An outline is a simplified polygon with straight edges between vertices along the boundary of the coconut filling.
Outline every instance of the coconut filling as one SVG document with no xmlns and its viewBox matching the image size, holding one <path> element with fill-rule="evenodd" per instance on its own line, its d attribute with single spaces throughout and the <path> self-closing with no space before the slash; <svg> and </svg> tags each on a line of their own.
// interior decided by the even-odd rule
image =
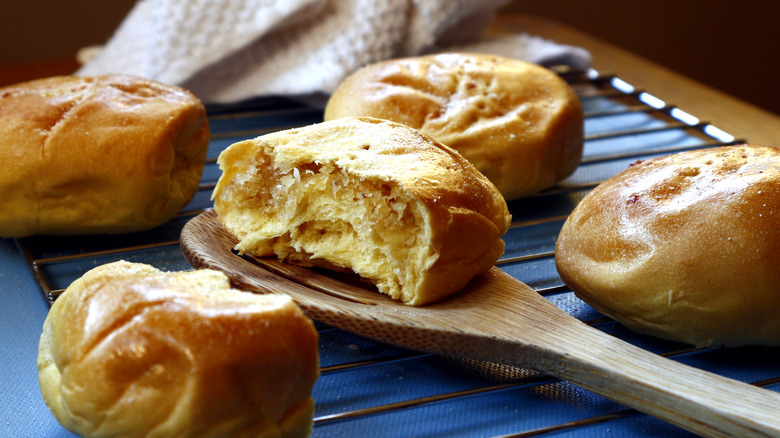
<svg viewBox="0 0 780 438">
<path fill-rule="evenodd" d="M 246 199 L 236 199 L 241 208 L 230 213 L 240 216 L 234 221 L 242 231 L 232 230 L 240 240 L 236 248 L 239 252 L 263 256 L 276 255 L 280 258 L 306 265 L 348 269 L 375 284 L 380 292 L 405 302 L 412 301 L 425 273 L 437 259 L 431 244 L 432 233 L 427 212 L 422 203 L 416 201 L 396 183 L 375 178 L 365 179 L 329 163 L 308 163 L 294 167 L 270 168 L 265 165 L 250 166 L 254 173 L 234 180 L 242 186 L 239 190 L 229 190 L 234 198 L 239 194 Z M 270 157 L 261 157 L 260 161 L 271 161 Z"/>
</svg>

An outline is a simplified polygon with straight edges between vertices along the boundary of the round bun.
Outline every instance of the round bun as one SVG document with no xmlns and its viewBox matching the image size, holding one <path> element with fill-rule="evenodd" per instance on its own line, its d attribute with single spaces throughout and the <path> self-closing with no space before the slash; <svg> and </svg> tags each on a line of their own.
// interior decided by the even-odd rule
<svg viewBox="0 0 780 438">
<path fill-rule="evenodd" d="M 691 151 L 639 162 L 598 186 L 580 202 L 563 227 L 556 246 L 556 262 L 561 277 L 576 294 L 599 311 L 636 331 L 698 346 L 780 345 L 780 268 L 780 148 L 740 145 Z"/>
<path fill-rule="evenodd" d="M 583 145 L 583 109 L 573 89 L 556 74 L 546 68 L 519 60 L 490 55 L 459 53 L 446 53 L 426 56 L 388 60 L 362 68 L 343 81 L 328 100 L 324 117 L 328 120 L 351 116 L 367 116 L 399 122 L 418 129 L 459 152 L 493 182 L 506 199 L 515 199 L 549 188 L 572 173 L 579 166 Z"/>
<path fill-rule="evenodd" d="M 116 262 L 95 268 L 73 283 L 54 303 L 45 321 L 39 345 L 38 365 L 40 386 L 44 400 L 58 421 L 67 429 L 83 437 L 145 437 L 149 436 L 198 437 L 249 436 L 256 437 L 304 437 L 311 433 L 313 410 L 312 389 L 318 374 L 317 333 L 312 323 L 288 297 L 283 295 L 259 295 L 231 289 L 225 274 L 210 270 L 164 273 L 148 265 L 125 262 Z"/>
<path fill-rule="evenodd" d="M 131 76 L 107 75 L 92 77 L 56 77 L 28 82 L 0 89 L 0 157 L 5 165 L 0 179 L 0 237 L 22 237 L 37 234 L 73 235 L 78 234 L 120 233 L 152 228 L 172 218 L 189 202 L 196 192 L 205 161 L 209 138 L 209 130 L 204 107 L 196 97 L 183 89 Z"/>
<path fill-rule="evenodd" d="M 371 118 L 345 118 L 301 128 L 278 132 L 231 145 L 220 155 L 218 162 L 223 172 L 214 191 L 214 207 L 226 229 L 238 238 L 237 251 L 258 256 L 273 256 L 299 264 L 352 271 L 376 284 L 379 291 L 410 305 L 420 305 L 439 300 L 461 289 L 472 277 L 489 269 L 503 252 L 504 244 L 502 238 L 511 220 L 505 201 L 493 185 L 457 152 L 406 125 Z"/>
</svg>

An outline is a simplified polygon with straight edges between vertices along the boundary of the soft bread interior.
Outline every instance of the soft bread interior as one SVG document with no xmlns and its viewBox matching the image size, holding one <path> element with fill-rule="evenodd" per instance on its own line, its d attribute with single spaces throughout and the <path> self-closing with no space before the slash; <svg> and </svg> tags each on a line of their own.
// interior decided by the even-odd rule
<svg viewBox="0 0 780 438">
<path fill-rule="evenodd" d="M 240 242 L 236 247 L 237 251 L 263 256 L 276 255 L 283 259 L 305 265 L 350 270 L 374 283 L 380 291 L 405 302 L 413 300 L 415 284 L 436 260 L 437 253 L 433 247 L 430 217 L 424 205 L 409 194 L 397 182 L 352 173 L 331 162 L 308 162 L 293 166 L 274 162 L 269 146 L 260 142 L 258 150 L 246 156 L 248 160 L 240 165 L 245 171 L 222 194 L 223 201 L 231 205 L 232 229 L 237 231 Z M 250 142 L 244 147 L 252 147 L 254 143 Z"/>
<path fill-rule="evenodd" d="M 237 240 L 236 250 L 259 257 L 274 256 L 304 265 L 351 271 L 376 285 L 378 290 L 409 305 L 422 305 L 440 300 L 460 290 L 476 275 L 489 270 L 503 251 L 503 236 L 511 220 L 505 201 L 495 186 L 459 153 L 415 129 L 399 123 L 371 118 L 346 118 L 273 133 L 234 144 L 221 153 L 218 162 L 223 173 L 214 190 L 214 208 L 220 221 Z"/>
</svg>

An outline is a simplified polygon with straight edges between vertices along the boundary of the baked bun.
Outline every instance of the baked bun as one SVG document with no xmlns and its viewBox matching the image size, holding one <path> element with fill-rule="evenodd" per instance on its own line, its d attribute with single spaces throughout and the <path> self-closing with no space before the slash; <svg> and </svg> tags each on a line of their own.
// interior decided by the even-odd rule
<svg viewBox="0 0 780 438">
<path fill-rule="evenodd" d="M 491 55 L 460 53 L 446 53 L 433 55 L 389 60 L 362 68 L 343 81 L 328 100 L 324 117 L 329 120 L 350 116 L 366 116 L 395 121 L 416 128 L 458 151 L 494 183 L 506 199 L 515 199 L 549 188 L 572 173 L 580 162 L 583 145 L 583 109 L 573 89 L 556 74 L 543 67 L 523 61 Z"/>
<path fill-rule="evenodd" d="M 563 227 L 556 246 L 557 268 L 563 280 L 578 296 L 598 310 L 636 331 L 698 346 L 780 345 L 780 232 L 780 148 L 740 145 L 692 151 L 639 162 L 598 186 L 580 202 Z"/>
<path fill-rule="evenodd" d="M 0 89 L 0 157 L 5 165 L 0 177 L 0 237 L 22 237 L 37 234 L 73 235 L 80 234 L 121 233 L 152 228 L 174 217 L 195 195 L 204 165 L 209 138 L 209 130 L 204 106 L 194 95 L 180 88 L 126 75 L 106 75 L 93 77 L 56 77 L 24 83 Z"/>
<path fill-rule="evenodd" d="M 38 365 L 40 386 L 44 400 L 58 421 L 67 429 L 83 437 L 164 437 L 302 437 L 311 434 L 313 410 L 312 389 L 319 372 L 316 329 L 290 298 L 283 295 L 259 295 L 231 289 L 225 274 L 210 270 L 164 273 L 148 265 L 116 261 L 93 269 L 69 286 L 53 305 L 45 321 L 39 347 Z"/>
<path fill-rule="evenodd" d="M 510 218 L 505 201 L 491 183 L 455 151 L 406 125 L 369 118 L 347 118 L 274 133 L 231 145 L 218 158 L 223 173 L 214 191 L 214 207 L 226 229 L 237 237 L 237 251 L 263 257 L 275 255 L 284 260 L 304 265 L 349 270 L 374 283 L 380 291 L 409 305 L 420 305 L 438 300 L 459 290 L 474 276 L 489 269 L 503 252 L 504 244 L 501 238 L 508 228 Z"/>
</svg>

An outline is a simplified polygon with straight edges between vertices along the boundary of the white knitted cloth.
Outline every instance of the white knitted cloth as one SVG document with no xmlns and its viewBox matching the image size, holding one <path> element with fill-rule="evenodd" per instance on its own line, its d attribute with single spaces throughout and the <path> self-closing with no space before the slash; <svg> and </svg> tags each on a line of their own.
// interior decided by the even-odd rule
<svg viewBox="0 0 780 438">
<path fill-rule="evenodd" d="M 581 48 L 561 45 L 523 34 L 490 40 L 482 38 L 485 29 L 497 8 L 509 0 L 159 0 L 139 0 L 105 46 L 77 74 L 129 73 L 188 88 L 205 102 L 226 103 L 264 95 L 303 95 L 322 92 L 329 93 L 350 73 L 367 64 L 394 57 L 415 55 L 442 50 L 466 50 L 510 56 L 541 64 L 565 63 L 579 69 L 589 67 L 590 55 Z"/>
</svg>

